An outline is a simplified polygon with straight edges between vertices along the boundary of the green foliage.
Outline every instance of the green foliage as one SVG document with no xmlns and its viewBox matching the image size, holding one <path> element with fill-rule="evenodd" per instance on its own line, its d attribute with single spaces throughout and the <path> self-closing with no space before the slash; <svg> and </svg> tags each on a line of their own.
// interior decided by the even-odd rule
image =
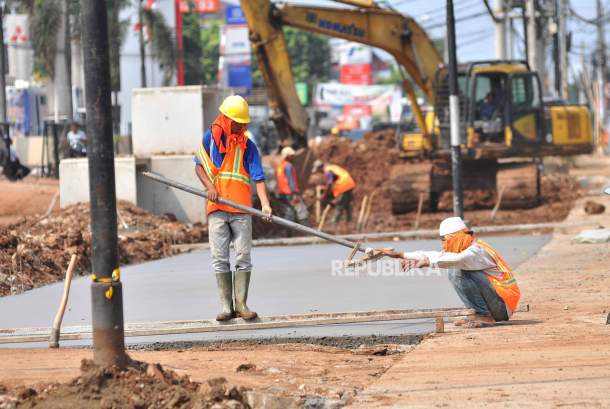
<svg viewBox="0 0 610 409">
<path fill-rule="evenodd" d="M 220 29 L 222 22 L 221 20 L 207 20 L 202 28 L 201 27 L 200 33 L 202 52 L 200 59 L 200 64 L 201 84 L 212 85 L 217 84 L 218 76 Z"/>
<path fill-rule="evenodd" d="M 28 3 L 27 6 L 32 12 L 29 16 L 30 34 L 30 39 L 34 52 L 34 74 L 42 78 L 53 78 L 55 73 L 55 58 L 57 50 L 57 35 L 61 27 L 62 17 L 62 9 L 60 0 L 35 0 L 32 4 Z"/>
<path fill-rule="evenodd" d="M 119 91 L 121 86 L 120 81 L 120 50 L 123 43 L 129 27 L 129 20 L 120 20 L 119 15 L 122 10 L 130 5 L 130 0 L 107 0 L 108 27 L 109 47 L 111 87 L 114 92 Z M 79 4 L 79 0 L 70 0 L 73 1 Z M 80 16 L 80 9 L 79 13 L 74 15 Z"/>
<path fill-rule="evenodd" d="M 159 12 L 155 10 L 146 10 L 142 13 L 145 26 L 147 26 L 153 51 L 158 61 L 163 72 L 163 85 L 166 86 L 170 85 L 175 69 L 176 51 L 173 33 L 172 29 L 166 24 L 164 16 Z"/>
<path fill-rule="evenodd" d="M 316 82 L 327 80 L 330 76 L 331 64 L 329 38 L 317 34 L 304 32 L 290 27 L 284 27 L 284 33 L 291 63 L 294 78 L 296 82 L 306 82 L 312 85 Z"/>
<path fill-rule="evenodd" d="M 198 13 L 189 13 L 184 15 L 183 20 L 183 39 L 185 83 L 185 85 L 195 85 L 200 84 L 202 77 L 202 66 L 201 62 L 203 53 L 202 52 L 202 45 L 200 29 L 200 19 Z"/>
<path fill-rule="evenodd" d="M 290 27 L 284 27 L 284 34 L 295 82 L 304 82 L 308 84 L 311 91 L 316 83 L 326 81 L 330 79 L 331 67 L 330 46 L 327 37 L 320 35 L 306 32 Z M 253 56 L 253 82 L 254 86 L 264 86 L 263 80 L 256 60 Z"/>
</svg>

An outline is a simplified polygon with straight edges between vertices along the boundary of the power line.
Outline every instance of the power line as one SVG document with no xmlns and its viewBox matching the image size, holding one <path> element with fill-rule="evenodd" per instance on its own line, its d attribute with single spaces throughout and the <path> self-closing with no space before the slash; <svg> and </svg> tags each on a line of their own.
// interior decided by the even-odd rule
<svg viewBox="0 0 610 409">
<path fill-rule="evenodd" d="M 456 23 L 457 23 L 477 18 L 482 16 L 487 15 L 487 11 L 482 11 L 484 12 L 480 12 L 458 18 L 456 19 Z M 445 26 L 447 24 L 444 22 L 442 23 L 438 23 L 430 25 L 422 26 L 425 28 L 424 29 L 428 30 Z"/>
</svg>

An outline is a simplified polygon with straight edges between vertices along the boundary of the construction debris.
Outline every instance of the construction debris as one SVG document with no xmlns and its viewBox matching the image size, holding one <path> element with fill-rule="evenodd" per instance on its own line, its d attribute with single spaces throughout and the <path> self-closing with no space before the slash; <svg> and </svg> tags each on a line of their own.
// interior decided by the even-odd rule
<svg viewBox="0 0 610 409">
<path fill-rule="evenodd" d="M 112 408 L 210 408 L 221 409 L 225 408 L 238 409 L 251 407 L 247 402 L 245 389 L 229 384 L 225 378 L 214 378 L 202 383 L 192 382 L 187 375 L 180 376 L 174 372 L 163 368 L 158 364 L 148 364 L 136 361 L 132 361 L 127 369 L 123 370 L 116 367 L 104 368 L 99 367 L 89 360 L 82 360 L 81 365 L 81 375 L 66 384 L 53 383 L 38 390 L 30 388 L 22 388 L 12 391 L 0 391 L 0 408 L 27 408 L 42 407 L 52 409 L 72 409 L 89 407 Z"/>
<path fill-rule="evenodd" d="M 410 163 L 401 158 L 395 139 L 395 132 L 391 130 L 365 134 L 363 140 L 354 140 L 343 138 L 327 137 L 313 148 L 317 157 L 326 162 L 336 164 L 348 170 L 357 183 L 354 193 L 354 218 L 357 219 L 360 205 L 364 196 L 376 194 L 364 232 L 375 232 L 405 230 L 412 228 L 416 221 L 420 198 L 419 194 L 412 195 L 410 204 L 414 210 L 403 214 L 393 214 L 391 197 L 395 189 L 395 184 L 399 182 L 395 177 L 398 173 L 407 179 L 404 183 L 418 183 L 418 174 L 427 174 L 430 166 L 423 163 Z M 575 200 L 582 195 L 582 190 L 574 178 L 565 173 L 550 172 L 541 176 L 541 202 L 537 207 L 520 209 L 510 205 L 511 198 L 508 190 L 505 190 L 498 210 L 491 216 L 490 210 L 498 203 L 498 197 L 488 191 L 465 191 L 465 207 L 469 210 L 466 217 L 473 225 L 531 223 L 562 221 L 567 215 Z M 451 214 L 451 193 L 447 192 L 440 197 L 439 212 L 433 213 L 427 212 L 427 204 L 423 205 L 423 212 L 419 218 L 418 228 L 435 228 L 442 219 Z M 304 192 L 304 198 L 310 209 L 310 214 L 315 214 L 315 185 L 320 184 L 319 175 L 313 175 L 310 181 L 310 188 Z M 355 223 L 350 224 L 342 222 L 337 224 L 326 223 L 325 231 L 336 234 L 354 233 Z M 318 224 L 312 218 L 312 225 Z M 509 211 L 504 207 L 513 207 Z"/>
<path fill-rule="evenodd" d="M 590 200 L 585 203 L 585 204 L 584 208 L 586 213 L 592 215 L 600 214 L 604 213 L 605 209 L 604 205 L 594 201 Z"/>
<path fill-rule="evenodd" d="M 90 258 L 90 234 L 89 204 L 76 204 L 41 219 L 30 217 L 19 222 L 0 228 L 0 296 L 20 293 L 27 290 L 61 280 L 72 254 L 80 255 L 75 271 L 79 274 L 85 274 L 91 271 Z M 119 207 L 122 217 L 128 228 L 119 227 L 119 249 L 121 265 L 136 263 L 172 255 L 172 245 L 208 241 L 207 227 L 201 224 L 183 224 L 176 221 L 174 215 L 155 216 L 127 202 L 120 202 Z"/>
</svg>

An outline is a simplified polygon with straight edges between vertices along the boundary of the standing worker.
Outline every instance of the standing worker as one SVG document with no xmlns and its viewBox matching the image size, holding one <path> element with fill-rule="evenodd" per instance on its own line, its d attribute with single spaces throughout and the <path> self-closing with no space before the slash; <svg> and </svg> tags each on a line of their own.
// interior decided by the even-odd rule
<svg viewBox="0 0 610 409">
<path fill-rule="evenodd" d="M 326 201 L 331 201 L 336 207 L 334 219 L 335 223 L 340 221 L 342 214 L 345 213 L 347 222 L 351 222 L 352 218 L 352 212 L 353 190 L 356 184 L 353 178 L 346 170 L 339 166 L 330 164 L 325 165 L 321 160 L 316 160 L 313 165 L 313 173 L 322 172 L 324 173 L 326 183 L 325 194 Z"/>
<path fill-rule="evenodd" d="M 208 200 L 207 204 L 208 226 L 213 268 L 215 272 L 222 308 L 222 312 L 215 317 L 219 321 L 225 321 L 237 317 L 249 320 L 257 318 L 257 313 L 250 310 L 246 305 L 252 266 L 251 262 L 252 226 L 251 216 L 239 210 L 217 202 L 218 197 L 226 198 L 246 206 L 252 207 L 251 180 L 255 185 L 257 194 L 261 203 L 262 211 L 270 217 L 272 212 L 268 199 L 260 156 L 255 144 L 245 134 L 250 119 L 248 103 L 241 96 L 235 95 L 226 98 L 219 107 L 220 114 L 204 135 L 195 157 L 195 172 L 207 190 Z M 234 277 L 230 267 L 230 245 L 232 241 L 236 253 Z"/>
<path fill-rule="evenodd" d="M 282 160 L 276 169 L 277 191 L 279 199 L 289 204 L 295 210 L 297 222 L 307 225 L 309 214 L 306 206 L 302 198 L 298 184 L 296 170 L 293 164 L 294 158 L 296 153 L 292 147 L 288 146 L 281 149 L 281 154 Z"/>
<path fill-rule="evenodd" d="M 292 163 L 295 153 L 294 149 L 288 146 L 281 149 L 281 156 L 282 160 L 276 169 L 277 187 L 278 194 L 280 198 L 290 202 L 295 195 L 299 195 L 300 193 L 295 169 Z"/>
<path fill-rule="evenodd" d="M 520 299 L 520 290 L 511 270 L 495 249 L 483 241 L 474 237 L 473 232 L 468 228 L 460 217 L 450 217 L 441 222 L 439 232 L 442 242 L 442 251 L 422 251 L 403 253 L 397 253 L 390 250 L 380 250 L 383 254 L 393 257 L 403 258 L 401 264 L 405 270 L 416 268 L 429 267 L 445 269 L 452 269 L 449 273 L 449 279 L 458 295 L 467 308 L 475 309 L 475 313 L 464 320 L 456 321 L 455 325 L 462 325 L 477 328 L 494 325 L 498 321 L 508 321 L 516 309 Z"/>
</svg>

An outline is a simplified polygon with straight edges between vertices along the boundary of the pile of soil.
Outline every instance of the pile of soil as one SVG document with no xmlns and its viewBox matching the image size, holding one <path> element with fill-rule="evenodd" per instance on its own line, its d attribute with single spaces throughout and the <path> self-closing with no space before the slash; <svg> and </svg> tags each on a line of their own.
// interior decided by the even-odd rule
<svg viewBox="0 0 610 409">
<path fill-rule="evenodd" d="M 314 149 L 315 156 L 325 162 L 338 165 L 348 170 L 358 185 L 355 191 L 354 204 L 359 204 L 363 196 L 375 192 L 375 203 L 374 210 L 377 212 L 390 214 L 391 210 L 389 175 L 393 166 L 402 162 L 400 155 L 400 151 L 397 146 L 395 134 L 392 130 L 377 132 L 370 132 L 365 134 L 362 140 L 354 140 L 342 138 L 327 137 L 318 145 Z"/>
<path fill-rule="evenodd" d="M 90 255 L 91 241 L 89 203 L 84 203 L 71 206 L 54 213 L 43 219 L 32 217 L 0 228 L 0 296 L 19 293 L 37 287 L 61 280 L 65 273 L 71 254 L 78 254 L 76 270 L 77 275 L 91 272 Z M 119 206 L 119 213 L 128 228 L 119 223 L 119 252 L 121 265 L 157 259 L 172 254 L 172 245 L 204 242 L 208 240 L 207 226 L 197 223 L 192 225 L 179 223 L 173 215 L 155 216 L 130 203 L 120 201 Z"/>
<path fill-rule="evenodd" d="M 393 130 L 379 132 L 365 134 L 363 139 L 358 141 L 342 138 L 325 138 L 320 144 L 313 148 L 316 157 L 328 163 L 336 164 L 348 170 L 357 183 L 352 204 L 354 220 L 350 223 L 343 221 L 334 224 L 330 216 L 324 227 L 325 231 L 337 234 L 348 234 L 354 232 L 363 197 L 367 195 L 374 198 L 369 219 L 362 232 L 377 232 L 413 229 L 417 212 L 412 211 L 404 214 L 396 215 L 392 213 L 391 194 L 392 185 L 391 176 L 399 169 L 408 169 L 411 173 L 419 171 L 418 163 L 407 163 L 401 158 Z M 466 217 L 473 225 L 539 223 L 561 221 L 566 217 L 575 200 L 582 195 L 582 190 L 574 178 L 565 173 L 550 172 L 541 176 L 541 202 L 533 208 L 521 209 L 500 209 L 492 220 L 490 208 L 495 204 L 495 195 L 488 192 L 465 191 Z M 441 220 L 452 215 L 451 208 L 451 194 L 441 197 L 438 212 L 428 213 L 425 205 L 419 223 L 418 228 L 436 228 Z M 310 180 L 310 187 L 303 195 L 310 210 L 311 225 L 316 225 L 314 213 L 315 194 L 311 186 L 323 182 L 317 175 Z"/>
<path fill-rule="evenodd" d="M 81 362 L 81 375 L 66 384 L 51 384 L 39 390 L 28 388 L 22 388 L 15 391 L 0 391 L 0 407 L 64 409 L 77 409 L 91 407 L 97 407 L 105 409 L 124 408 L 142 409 L 171 408 L 210 408 L 219 409 L 228 408 L 233 409 L 250 408 L 245 397 L 246 389 L 230 385 L 225 378 L 213 378 L 202 384 L 190 381 L 188 375 L 180 376 L 172 371 L 163 369 L 160 364 L 149 364 L 133 361 L 127 369 L 121 371 L 118 367 L 100 368 L 87 359 Z"/>
</svg>

